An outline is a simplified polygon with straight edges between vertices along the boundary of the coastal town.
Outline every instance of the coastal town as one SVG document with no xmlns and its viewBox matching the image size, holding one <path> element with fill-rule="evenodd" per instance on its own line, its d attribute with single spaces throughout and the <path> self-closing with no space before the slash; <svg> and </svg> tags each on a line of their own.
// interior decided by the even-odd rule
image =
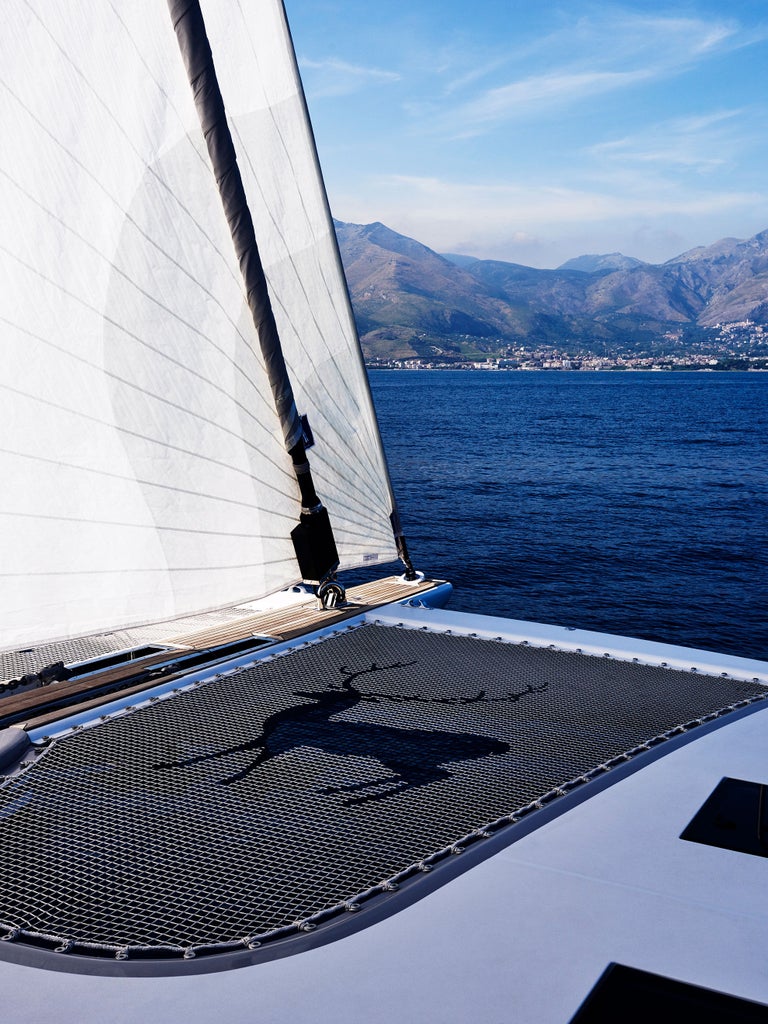
<svg viewBox="0 0 768 1024">
<path fill-rule="evenodd" d="M 691 371 L 768 370 L 768 327 L 747 320 L 718 326 L 705 332 L 699 332 L 694 340 L 686 337 L 682 332 L 668 332 L 658 340 L 658 351 L 611 349 L 598 353 L 566 344 L 561 347 L 522 345 L 505 345 L 498 339 L 499 353 L 476 359 L 456 357 L 433 345 L 434 356 L 403 359 L 367 357 L 366 364 L 369 369 L 461 369 L 487 371 L 530 371 L 545 370 L 590 371 L 622 370 L 631 371 Z"/>
</svg>

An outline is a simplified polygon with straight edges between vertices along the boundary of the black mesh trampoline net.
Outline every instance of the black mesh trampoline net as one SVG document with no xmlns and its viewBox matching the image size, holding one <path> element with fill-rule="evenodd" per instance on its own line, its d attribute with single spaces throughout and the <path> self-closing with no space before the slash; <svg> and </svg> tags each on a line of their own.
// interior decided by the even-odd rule
<svg viewBox="0 0 768 1024">
<path fill-rule="evenodd" d="M 761 699 L 766 691 L 756 684 L 587 655 L 367 623 L 57 740 L 20 775 L 9 778 L 0 791 L 0 845 L 3 861 L 0 921 L 12 938 L 93 955 L 179 955 L 244 947 L 337 908 L 435 854 L 470 833 L 657 735 L 741 701 Z"/>
</svg>

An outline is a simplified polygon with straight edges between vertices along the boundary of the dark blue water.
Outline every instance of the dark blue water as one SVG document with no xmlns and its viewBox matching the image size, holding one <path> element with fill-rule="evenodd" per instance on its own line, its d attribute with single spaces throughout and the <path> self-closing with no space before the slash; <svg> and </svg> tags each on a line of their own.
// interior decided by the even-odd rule
<svg viewBox="0 0 768 1024">
<path fill-rule="evenodd" d="M 768 647 L 768 373 L 640 373 L 416 371 L 372 371 L 371 382 L 408 543 L 416 567 L 454 583 L 453 608 L 625 634 L 767 659 Z"/>
</svg>

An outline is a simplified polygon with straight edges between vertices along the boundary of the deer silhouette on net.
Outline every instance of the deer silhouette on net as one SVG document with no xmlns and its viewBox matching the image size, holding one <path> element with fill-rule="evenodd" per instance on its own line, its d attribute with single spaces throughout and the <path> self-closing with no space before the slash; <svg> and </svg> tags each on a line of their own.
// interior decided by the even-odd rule
<svg viewBox="0 0 768 1024">
<path fill-rule="evenodd" d="M 354 683 L 362 677 L 411 666 L 416 662 L 397 662 L 382 666 L 374 662 L 367 668 L 352 672 L 341 665 L 342 682 L 319 691 L 293 691 L 294 696 L 312 700 L 311 704 L 302 704 L 279 710 L 266 718 L 259 736 L 223 749 L 154 765 L 158 769 L 182 768 L 240 753 L 254 752 L 248 765 L 219 781 L 228 786 L 243 779 L 268 761 L 301 747 L 313 747 L 338 756 L 351 756 L 378 760 L 389 773 L 371 780 L 339 783 L 317 791 L 325 795 L 343 795 L 345 807 L 384 799 L 402 790 L 421 787 L 451 776 L 448 764 L 508 753 L 511 745 L 489 736 L 333 718 L 362 704 L 390 704 L 467 705 L 517 701 L 524 697 L 547 690 L 547 683 L 489 698 L 483 689 L 471 697 L 432 697 L 363 691 Z"/>
</svg>

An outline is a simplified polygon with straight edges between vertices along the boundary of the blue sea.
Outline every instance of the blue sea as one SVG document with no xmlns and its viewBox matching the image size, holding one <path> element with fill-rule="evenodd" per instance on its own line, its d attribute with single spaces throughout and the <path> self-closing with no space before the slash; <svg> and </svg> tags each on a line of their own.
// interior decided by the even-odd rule
<svg viewBox="0 0 768 1024">
<path fill-rule="evenodd" d="M 370 371 L 371 384 L 406 535 L 416 568 L 454 583 L 452 608 L 604 631 L 768 659 L 768 373 L 389 371 Z"/>
</svg>

